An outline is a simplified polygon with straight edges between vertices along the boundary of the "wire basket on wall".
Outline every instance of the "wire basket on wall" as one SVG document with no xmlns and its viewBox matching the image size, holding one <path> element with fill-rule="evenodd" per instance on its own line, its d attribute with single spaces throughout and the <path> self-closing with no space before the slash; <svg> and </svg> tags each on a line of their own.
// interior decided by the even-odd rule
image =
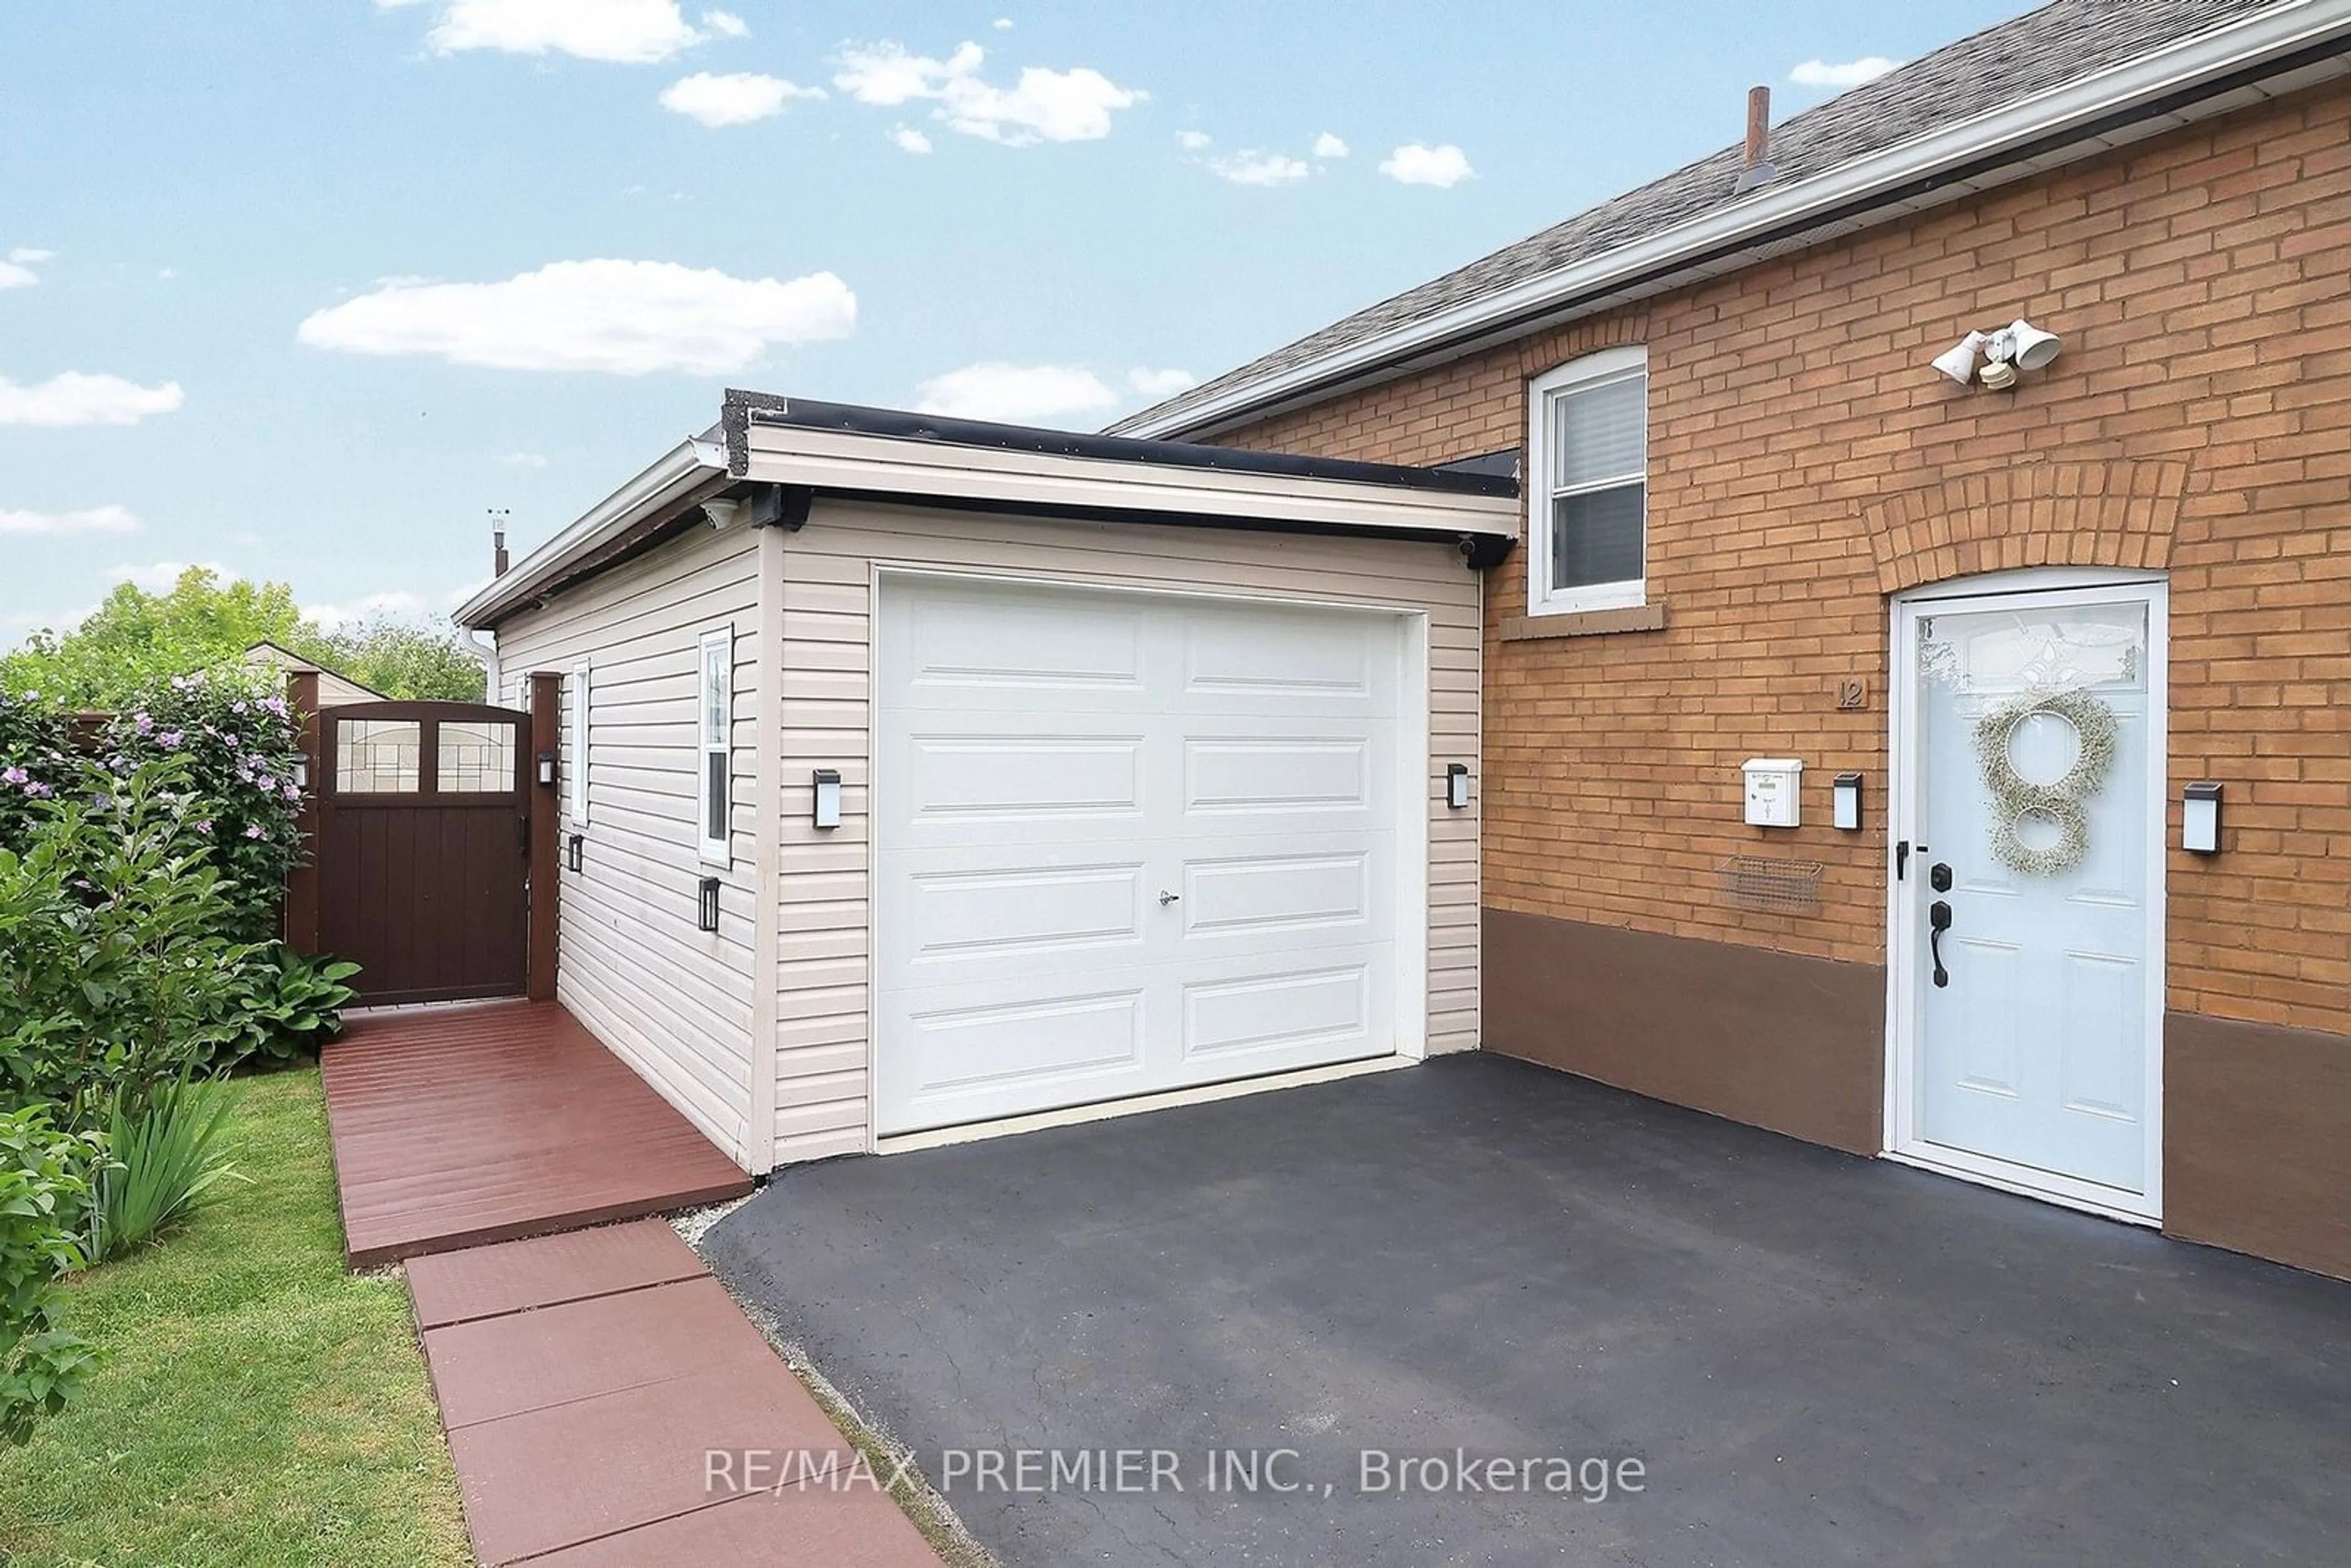
<svg viewBox="0 0 2351 1568">
<path fill-rule="evenodd" d="M 1802 915 L 1817 914 L 1823 866 L 1819 862 L 1774 859 L 1761 856 L 1736 855 L 1724 862 L 1719 869 L 1719 886 L 1727 899 L 1734 907 L 1766 913 Z"/>
</svg>

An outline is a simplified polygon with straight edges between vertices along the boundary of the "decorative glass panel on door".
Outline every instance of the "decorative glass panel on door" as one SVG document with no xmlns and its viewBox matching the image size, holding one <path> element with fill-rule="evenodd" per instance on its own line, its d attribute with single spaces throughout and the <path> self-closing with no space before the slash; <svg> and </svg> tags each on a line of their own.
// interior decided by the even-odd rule
<svg viewBox="0 0 2351 1568">
<path fill-rule="evenodd" d="M 1928 963 L 1920 977 L 1917 1130 L 1929 1143 L 2135 1194 L 2146 1187 L 2147 941 L 2150 770 L 2147 607 L 2144 601 L 2053 605 L 2023 595 L 1920 615 L 1917 625 L 1919 802 L 1916 869 Z"/>
<path fill-rule="evenodd" d="M 418 721 L 381 719 L 337 719 L 335 789 L 340 794 L 414 793 L 420 790 L 422 726 Z"/>
<path fill-rule="evenodd" d="M 511 793 L 515 789 L 516 726 L 509 722 L 443 720 L 439 725 L 437 785 L 442 793 Z"/>
</svg>

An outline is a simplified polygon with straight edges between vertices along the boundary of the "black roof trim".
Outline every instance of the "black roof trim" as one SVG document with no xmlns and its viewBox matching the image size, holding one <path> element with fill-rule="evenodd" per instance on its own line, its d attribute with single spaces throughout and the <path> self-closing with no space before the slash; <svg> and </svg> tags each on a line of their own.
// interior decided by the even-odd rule
<svg viewBox="0 0 2351 1568">
<path fill-rule="evenodd" d="M 1520 478 L 1521 450 L 1516 445 L 1486 453 L 1469 455 L 1436 465 L 1440 471 L 1508 476 L 1515 482 Z"/>
<path fill-rule="evenodd" d="M 1300 455 L 1180 442 L 1061 431 L 729 390 L 722 416 L 732 471 L 747 473 L 747 426 L 756 423 L 1061 456 L 1360 483 L 1458 495 L 1516 498 L 1520 489 L 1513 476 Z"/>
</svg>

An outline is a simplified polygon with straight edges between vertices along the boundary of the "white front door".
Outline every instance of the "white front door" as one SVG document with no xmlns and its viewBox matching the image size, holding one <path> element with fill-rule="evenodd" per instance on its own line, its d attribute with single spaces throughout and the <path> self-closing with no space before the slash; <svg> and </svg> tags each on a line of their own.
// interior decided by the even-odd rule
<svg viewBox="0 0 2351 1568">
<path fill-rule="evenodd" d="M 1981 1180 L 2129 1217 L 2158 1218 L 2161 789 L 2164 743 L 2161 584 L 2134 584 L 1912 599 L 1897 608 L 1896 850 L 1892 1147 L 1898 1155 Z"/>
<path fill-rule="evenodd" d="M 883 588 L 876 690 L 876 1127 L 884 1135 L 1394 1053 L 1399 1050 L 1400 814 L 1426 808 L 1405 794 L 1403 619 L 1376 612 L 1010 584 L 891 578 Z"/>
</svg>

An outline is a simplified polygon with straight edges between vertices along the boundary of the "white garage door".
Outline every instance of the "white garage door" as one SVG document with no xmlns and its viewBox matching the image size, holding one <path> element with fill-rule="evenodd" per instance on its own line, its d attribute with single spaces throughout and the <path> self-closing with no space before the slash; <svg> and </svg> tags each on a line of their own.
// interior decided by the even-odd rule
<svg viewBox="0 0 2351 1568">
<path fill-rule="evenodd" d="M 1396 1051 L 1402 620 L 1374 613 L 1019 586 L 892 580 L 882 592 L 875 775 L 878 1130 L 900 1133 L 1392 1053 Z"/>
</svg>

